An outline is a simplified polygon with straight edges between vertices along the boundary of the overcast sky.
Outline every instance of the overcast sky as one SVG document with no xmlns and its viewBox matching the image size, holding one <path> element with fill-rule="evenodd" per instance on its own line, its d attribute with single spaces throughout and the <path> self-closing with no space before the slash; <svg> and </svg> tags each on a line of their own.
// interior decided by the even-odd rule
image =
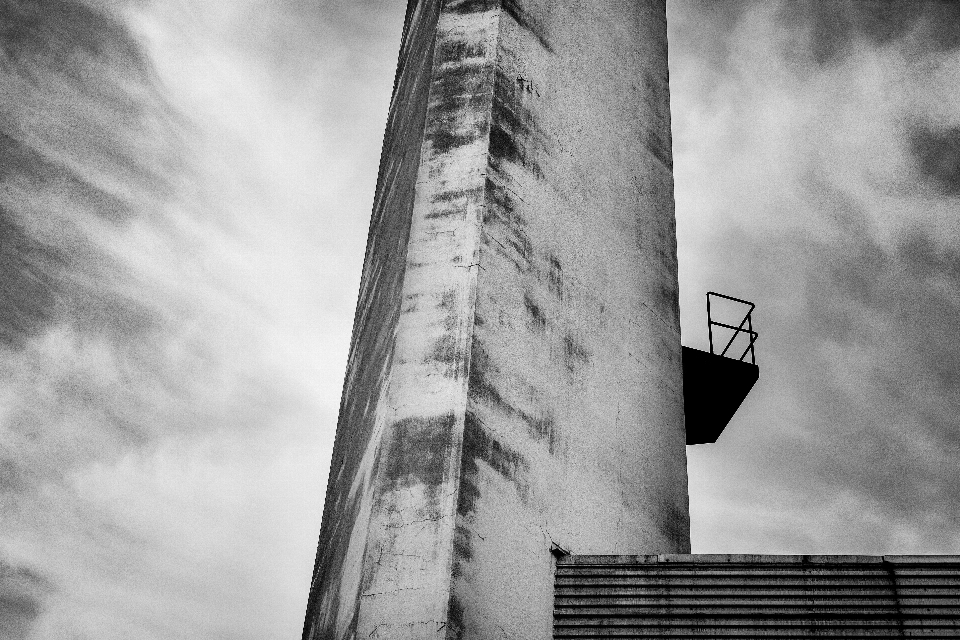
<svg viewBox="0 0 960 640">
<path fill-rule="evenodd" d="M 0 0 L 0 637 L 22 640 L 285 639 L 300 636 L 381 144 L 405 3 L 397 0 Z M 706 347 L 704 292 L 712 289 L 754 301 L 761 380 L 717 444 L 688 448 L 694 552 L 781 553 L 960 553 L 960 221 L 960 3 L 700 2 L 669 2 L 671 78 L 683 338 L 687 346 Z"/>
</svg>

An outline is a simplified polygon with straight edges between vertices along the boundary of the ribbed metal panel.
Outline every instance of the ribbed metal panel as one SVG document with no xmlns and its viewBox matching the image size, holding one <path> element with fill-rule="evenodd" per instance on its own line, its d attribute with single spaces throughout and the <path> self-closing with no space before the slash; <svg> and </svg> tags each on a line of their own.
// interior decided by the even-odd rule
<svg viewBox="0 0 960 640">
<path fill-rule="evenodd" d="M 799 638 L 876 637 L 960 638 L 960 556 L 775 556 L 665 555 L 657 556 L 567 556 L 557 563 L 554 615 L 554 638 L 745 638 L 768 637 Z"/>
</svg>

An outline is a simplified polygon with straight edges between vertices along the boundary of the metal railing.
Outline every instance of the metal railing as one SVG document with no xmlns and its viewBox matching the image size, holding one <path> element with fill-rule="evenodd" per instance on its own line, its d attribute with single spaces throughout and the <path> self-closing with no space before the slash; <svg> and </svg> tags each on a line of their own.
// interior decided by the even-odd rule
<svg viewBox="0 0 960 640">
<path fill-rule="evenodd" d="M 753 303 L 714 292 L 707 292 L 708 331 L 710 344 L 710 353 L 714 354 L 713 326 L 717 326 L 731 329 L 735 332 L 719 355 L 724 357 L 740 333 L 745 333 L 750 336 L 749 344 L 738 359 L 742 361 L 749 351 L 751 358 L 751 364 L 756 364 L 755 359 L 754 344 L 758 337 L 757 333 L 753 331 L 751 314 L 755 307 Z M 713 320 L 711 313 L 711 295 L 749 306 L 749 309 L 738 327 Z"/>
</svg>

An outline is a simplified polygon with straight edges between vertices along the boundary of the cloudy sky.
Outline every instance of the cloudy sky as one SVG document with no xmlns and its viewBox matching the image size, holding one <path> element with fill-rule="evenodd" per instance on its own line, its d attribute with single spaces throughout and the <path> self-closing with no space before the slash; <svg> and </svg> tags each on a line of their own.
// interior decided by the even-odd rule
<svg viewBox="0 0 960 640">
<path fill-rule="evenodd" d="M 389 0 L 0 0 L 0 555 L 0 637 L 16 639 L 286 639 L 300 636 L 380 149 L 405 2 Z M 761 380 L 718 444 L 688 448 L 694 551 L 785 553 L 960 553 L 960 221 L 960 5 L 943 2 L 671 2 L 669 8 L 677 208 L 684 343 L 706 347 L 704 291 L 717 290 L 754 301 Z"/>
</svg>

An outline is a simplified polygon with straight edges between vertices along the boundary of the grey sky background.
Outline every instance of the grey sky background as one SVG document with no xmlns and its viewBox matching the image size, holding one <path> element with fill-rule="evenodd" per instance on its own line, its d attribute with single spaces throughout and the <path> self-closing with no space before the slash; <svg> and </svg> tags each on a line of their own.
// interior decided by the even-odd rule
<svg viewBox="0 0 960 640">
<path fill-rule="evenodd" d="M 302 624 L 404 5 L 401 0 L 0 0 L 0 597 L 0 637 L 18 640 L 296 638 Z M 960 342 L 960 5 L 946 2 L 672 2 L 668 2 L 683 343 L 706 347 L 704 292 L 712 289 L 757 302 L 759 383 L 718 444 L 688 448 L 694 552 L 784 553 L 960 553 Z"/>
</svg>

